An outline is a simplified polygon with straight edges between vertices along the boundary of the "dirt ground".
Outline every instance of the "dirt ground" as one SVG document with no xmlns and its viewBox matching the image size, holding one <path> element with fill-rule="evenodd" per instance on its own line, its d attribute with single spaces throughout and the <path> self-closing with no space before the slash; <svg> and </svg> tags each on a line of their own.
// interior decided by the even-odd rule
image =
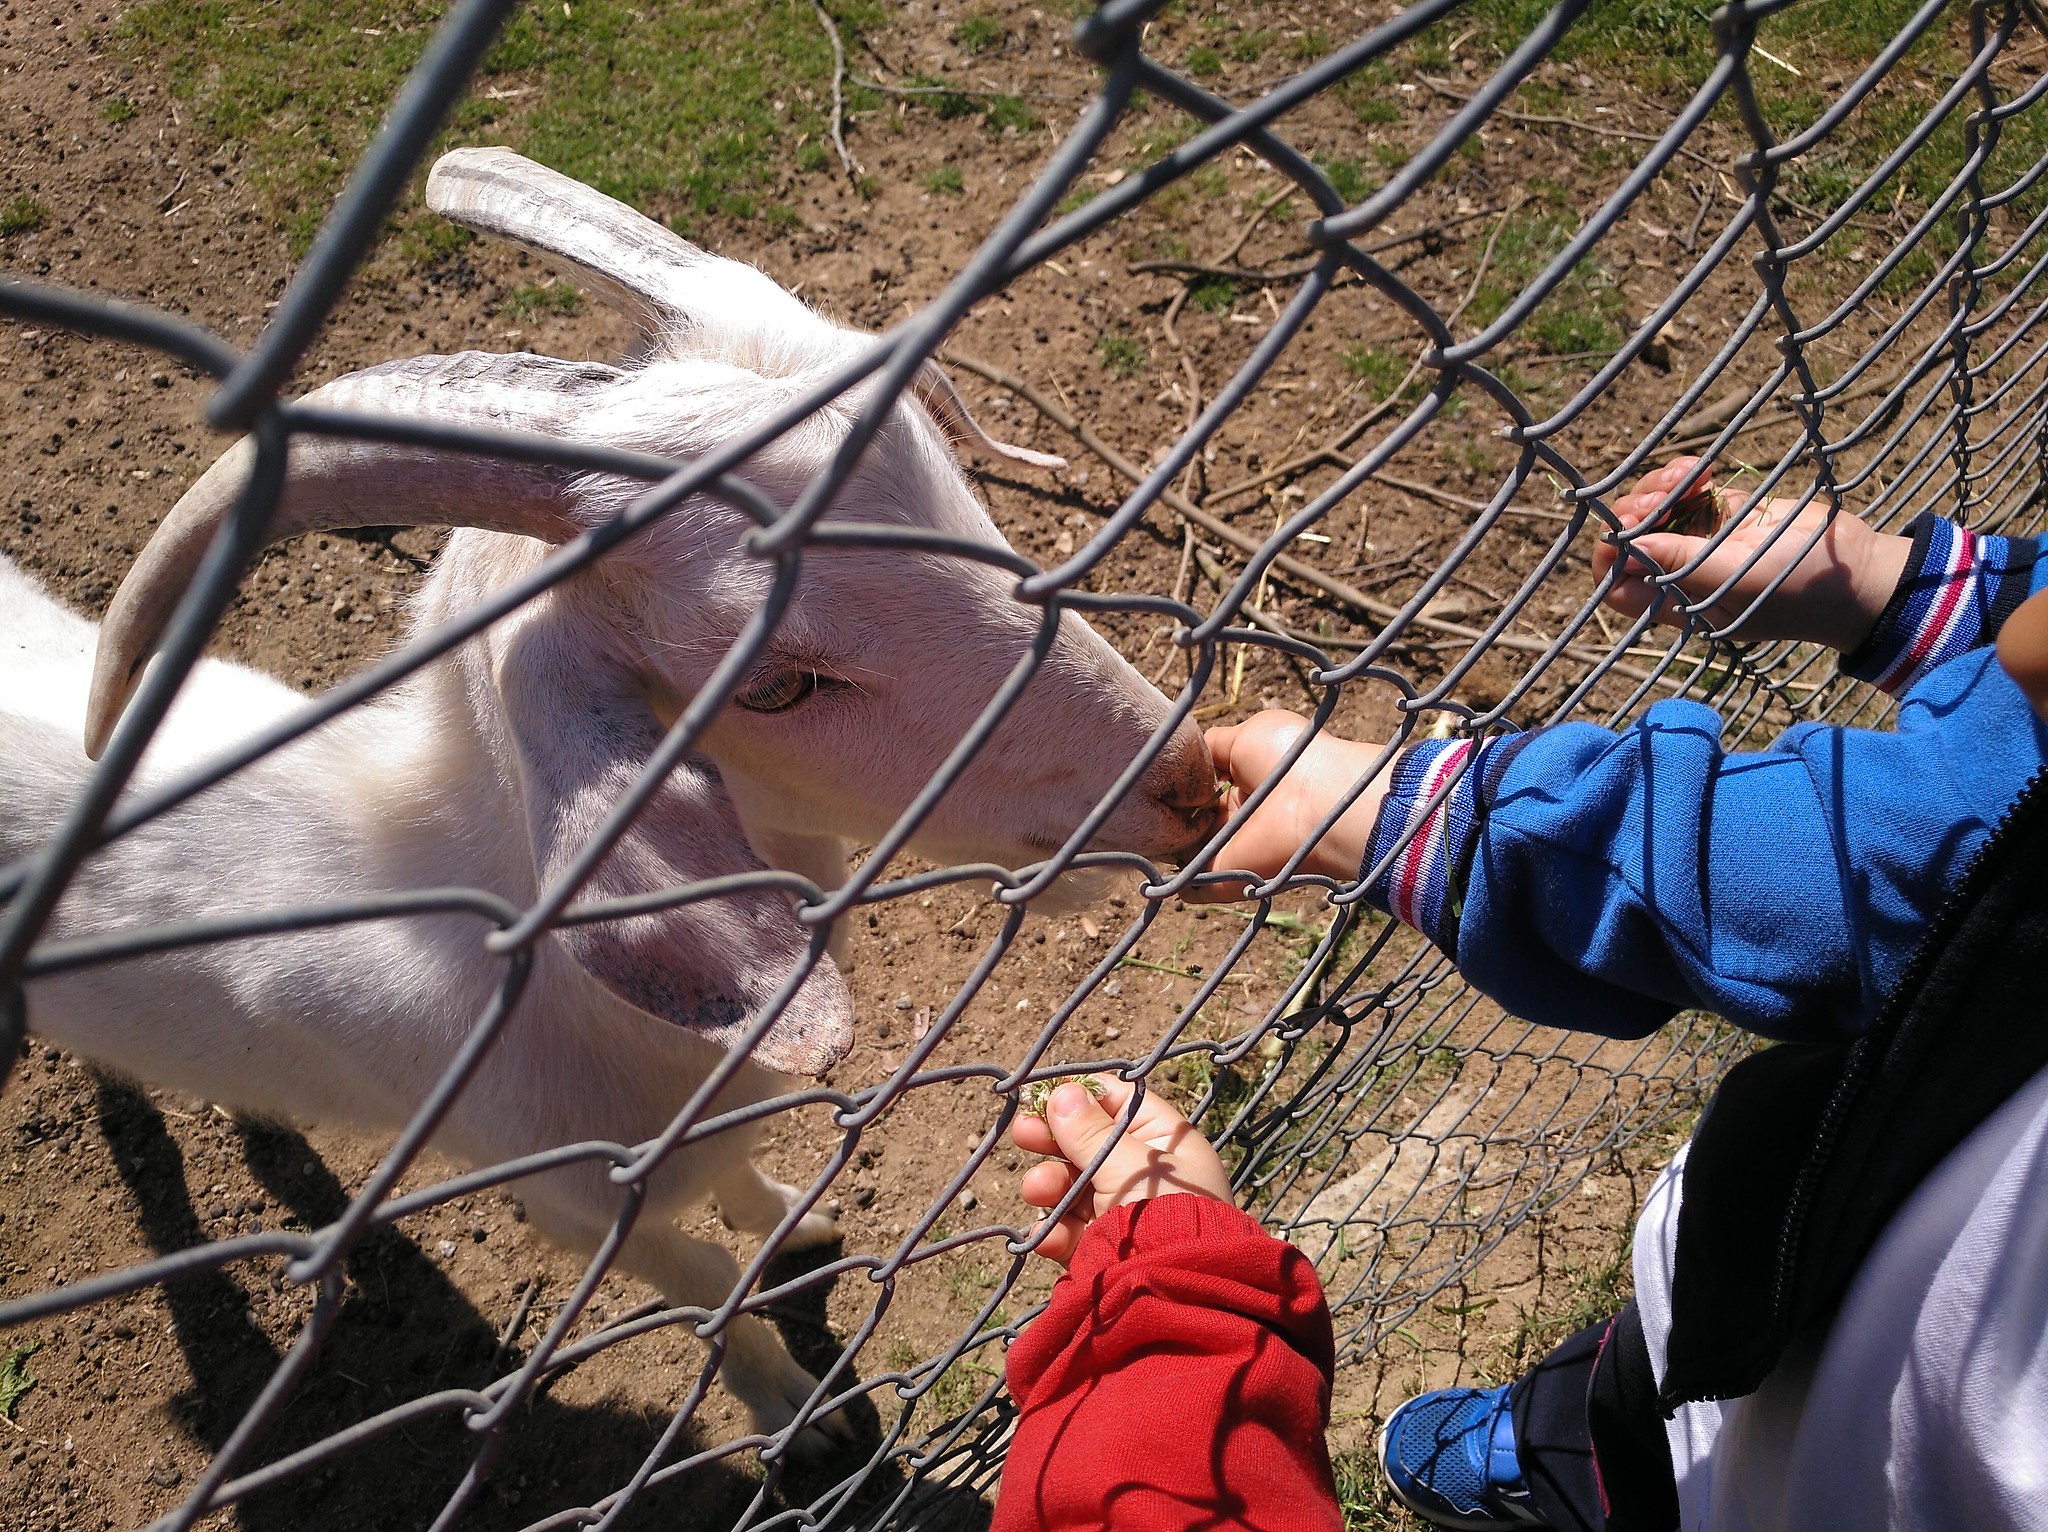
<svg viewBox="0 0 2048 1532">
<path fill-rule="evenodd" d="M 50 209 L 43 227 L 0 237 L 0 265 L 184 312 L 239 344 L 253 339 L 293 270 L 288 246 L 240 176 L 236 147 L 203 142 L 150 71 L 94 44 L 117 9 L 106 0 L 15 3 L 0 18 L 0 196 L 31 195 Z M 1386 1148 L 1387 1124 L 1428 1118 L 1453 1080 L 1463 1109 L 1495 1080 L 1518 1102 L 1494 1152 L 1519 1158 L 1499 1197 L 1566 1195 L 1450 1289 L 1374 1313 L 1379 1343 L 1342 1380 L 1333 1440 L 1344 1450 L 1368 1440 L 1380 1408 L 1416 1383 L 1498 1375 L 1562 1316 L 1626 1289 L 1622 1241 L 1668 1135 L 1616 1152 L 1627 1114 L 1596 1109 L 1635 1054 L 1611 1044 L 1557 1062 L 1553 1041 L 1479 1015 L 1409 1051 L 1453 1050 L 1449 1073 L 1411 1070 L 1325 1179 Z M 338 1130 L 285 1130 L 116 1080 L 35 1041 L 0 1100 L 0 1294 L 12 1297 L 238 1232 L 326 1223 L 375 1164 L 382 1145 Z M 58 1532 L 140 1524 L 173 1508 L 297 1335 L 310 1303 L 269 1261 L 155 1287 L 2 1337 L 35 1381 L 0 1427 L 0 1530 Z M 873 197 L 826 173 L 792 181 L 795 229 L 728 221 L 706 236 L 850 323 L 882 329 L 940 291 L 1073 119 L 1093 75 L 1056 44 L 1066 22 L 1004 5 L 1004 50 L 964 62 L 944 13 L 910 4 L 873 32 L 861 66 L 894 81 L 939 74 L 1030 92 L 1043 127 L 1007 135 L 897 99 L 854 126 Z M 1155 458 L 1263 335 L 1292 288 L 1240 282 L 1220 304 L 1185 301 L 1183 277 L 1127 268 L 1177 248 L 1210 263 L 1274 271 L 1296 260 L 1302 219 L 1260 215 L 1280 183 L 1241 153 L 1196 197 L 1158 198 L 979 307 L 951 349 L 1028 379 L 1141 466 Z M 0 549 L 86 611 L 101 610 L 153 525 L 222 445 L 200 422 L 206 382 L 157 358 L 14 322 L 0 325 L 0 390 L 17 445 L 1 477 Z M 538 1336 L 580 1268 L 528 1234 L 516 1201 L 487 1194 L 457 1199 L 366 1240 L 348 1264 L 348 1301 L 315 1369 L 257 1455 L 268 1461 L 406 1399 L 495 1378 Z M 468 1524 L 511 1527 L 597 1500 L 630 1477 L 696 1379 L 702 1347 L 667 1328 L 574 1368 L 520 1413 L 505 1459 Z M 218 648 L 315 692 L 391 647 L 438 534 L 374 528 L 270 549 L 247 577 Z M 379 359 L 470 348 L 612 358 L 629 336 L 602 308 L 515 317 L 507 296 L 541 276 L 522 254 L 483 242 L 423 270 L 386 251 L 351 291 L 302 372 L 307 385 Z M 1345 355 L 1363 342 L 1415 354 L 1415 332 L 1384 297 L 1344 284 L 1188 479 L 1189 491 L 1236 527 L 1262 537 L 1334 469 L 1222 496 L 1333 433 L 1375 396 Z M 1511 465 L 1489 406 L 1476 400 L 1394 459 L 1384 483 L 1352 497 L 1296 554 L 1396 605 L 1419 587 Z M 1539 181 L 1562 186 L 1576 218 L 1619 181 L 1641 144 L 1503 121 L 1398 215 L 1393 233 L 1433 230 L 1383 257 L 1443 312 L 1480 274 L 1489 229 Z M 953 890 L 876 909 L 859 931 L 849 974 L 863 1015 L 859 1046 L 829 1083 L 855 1091 L 885 1078 L 974 966 L 1000 919 L 980 893 Z M 887 1254 L 918 1224 L 1001 1106 L 982 1078 L 920 1087 L 880 1119 L 831 1193 L 845 1208 L 843 1254 Z M 951 1343 L 1007 1277 L 991 1238 L 915 1265 L 885 1294 L 857 1271 L 779 1317 L 798 1357 L 819 1367 L 883 1304 L 856 1373 L 907 1372 Z M 206 1524 L 254 1529 L 425 1525 L 465 1469 L 474 1444 L 448 1414 L 412 1422 Z M 1123 885 L 1087 915 L 1037 916 L 932 1062 L 1012 1061 L 1142 902 Z M 1244 929 L 1229 913 L 1169 908 L 1060 1038 L 1062 1059 L 1141 1057 Z M 962 370 L 962 390 L 993 432 L 1074 460 L 1057 482 L 982 463 L 979 481 L 1015 546 L 1043 564 L 1073 550 L 1129 486 L 1024 401 Z M 1747 265 L 1719 272 L 1658 350 L 1553 439 L 1569 459 L 1597 470 L 1659 417 L 1747 305 Z M 1662 181 L 1602 249 L 1628 325 L 1648 312 L 1734 207 L 1714 174 Z M 1291 118 L 1288 137 L 1316 157 L 1395 158 L 1445 119 L 1479 76 L 1453 56 L 1443 73 L 1388 82 L 1397 111 L 1372 127 L 1334 98 Z M 1432 614 L 1481 622 L 1528 573 L 1564 525 L 1540 479 L 1466 557 Z M 1219 595 L 1208 548 L 1190 562 L 1170 513 L 1157 507 L 1095 575 L 1094 589 Z M 762 1487 L 758 1464 L 719 1459 L 644 1496 L 630 1525 L 732 1526 Z M 1218 1041 L 1258 1022 L 1305 955 L 1298 933 L 1265 932 L 1198 1025 Z M 1315 701 L 1306 671 L 1259 649 L 1212 688 L 1218 719 Z M 1000 1147 L 930 1237 L 1027 1221 L 1014 1193 L 1021 1157 Z M 779 1119 L 760 1158 L 772 1174 L 808 1182 L 838 1140 L 823 1112 Z M 1306 585 L 1273 580 L 1261 608 L 1299 632 L 1361 639 L 1372 627 Z M 1615 127 L 1660 126 L 1669 103 L 1546 65 L 1546 81 Z M 1546 637 L 1578 608 L 1589 582 L 1583 540 L 1536 599 L 1519 633 Z M 971 1403 L 1000 1367 L 1000 1346 L 982 1346 L 918 1406 L 920 1429 Z M 1162 685 L 1186 674 L 1158 622 L 1111 616 L 1099 625 Z M 1596 365 L 1513 344 L 1501 355 L 1553 409 Z M 1360 682 L 1338 704 L 1338 732 L 1379 739 L 1396 726 L 1393 688 Z M 1485 708 L 1518 684 L 1529 655 L 1502 649 L 1459 675 L 1456 700 Z M 742 1423 L 716 1389 L 666 1461 L 714 1448 Z M 1398 668 L 1425 687 L 1463 658 L 1457 639 L 1396 651 Z M 774 1485 L 770 1505 L 806 1504 L 858 1466 L 856 1457 Z M 651 1294 L 609 1276 L 577 1335 L 637 1310 Z M 1567 665 L 1534 682 L 1516 716 L 1541 719 L 1585 674 Z M 1166 113 L 1128 123 L 1092 186 L 1113 184 Z M 1453 1195 L 1433 1167 L 1410 1181 L 1432 1209 L 1484 1202 L 1483 1176 Z M 1030 1268 L 1003 1293 L 998 1325 L 1042 1298 L 1049 1273 Z M 904 1405 L 886 1386 L 863 1421 L 867 1449 Z M 1441 995 L 1388 1003 L 1423 1035 Z M 894 1463 L 858 1492 L 879 1506 L 903 1479 Z M 1886 319 L 1876 308 L 1838 342 L 1852 354 Z M 1108 364 L 1120 336 L 1142 349 L 1129 377 Z M 1582 711 L 1620 704 L 1633 685 L 1609 680 Z M 116 123 L 97 107 L 116 88 L 139 109 Z M 454 1169 L 429 1157 L 404 1184 L 428 1186 Z M 959 193 L 925 184 L 944 166 L 959 169 Z M 705 1209 L 700 1232 L 745 1252 Z M 1684 1107 L 1651 1085 L 1643 1113 Z M 1282 913 L 1324 918 L 1305 896 Z"/>
</svg>

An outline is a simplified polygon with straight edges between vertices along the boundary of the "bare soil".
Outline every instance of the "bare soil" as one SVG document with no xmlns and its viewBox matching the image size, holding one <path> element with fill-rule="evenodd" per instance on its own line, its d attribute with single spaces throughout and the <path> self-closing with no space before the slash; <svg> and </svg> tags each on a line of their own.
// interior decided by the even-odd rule
<svg viewBox="0 0 2048 1532">
<path fill-rule="evenodd" d="M 287 245 L 238 176 L 236 150 L 198 140 L 159 81 L 91 42 L 115 9 L 104 0 L 15 3 L 0 23 L 0 192 L 46 203 L 45 226 L 0 240 L 0 264 L 183 312 L 239 343 L 253 339 L 293 270 Z M 114 1079 L 36 1043 L 0 1099 L 0 1294 L 17 1295 L 244 1230 L 327 1222 L 383 1147 L 342 1131 L 265 1126 Z M 253 1263 L 135 1294 L 14 1333 L 35 1383 L 0 1430 L 0 1530 L 67 1532 L 143 1523 L 175 1505 L 290 1345 L 310 1305 L 269 1263 Z M 1076 115 L 1093 74 L 1054 46 L 1064 26 L 1023 5 L 1004 5 L 1005 51 L 966 65 L 941 14 L 906 6 L 856 64 L 890 81 L 927 73 L 1026 91 L 1047 128 L 1008 136 L 898 100 L 854 126 L 873 198 L 825 175 L 793 183 L 798 229 L 729 224 L 713 240 L 849 322 L 882 329 L 941 290 Z M 1155 459 L 1265 332 L 1293 288 L 1246 283 L 1217 308 L 1179 300 L 1182 278 L 1126 269 L 1181 240 L 1197 259 L 1274 270 L 1296 258 L 1301 205 L 1231 247 L 1280 183 L 1239 154 L 1200 190 L 1142 208 L 979 307 L 952 346 L 1033 382 L 1141 465 Z M 223 445 L 199 423 L 206 382 L 152 356 L 11 322 L 0 326 L 0 398 L 15 426 L 0 508 L 0 548 L 89 612 L 101 609 L 155 522 Z M 258 1456 L 279 1456 L 409 1397 L 483 1384 L 523 1353 L 577 1279 L 577 1265 L 530 1236 L 511 1200 L 461 1198 L 365 1241 L 349 1264 L 347 1306 L 316 1367 Z M 1591 1178 L 1464 1281 L 1414 1308 L 1340 1384 L 1336 1443 L 1366 1441 L 1380 1407 L 1416 1383 L 1499 1374 L 1532 1334 L 1522 1317 L 1557 1314 L 1613 1266 L 1656 1153 L 1599 1151 L 1599 1132 L 1580 1135 Z M 576 1368 L 520 1413 L 511 1448 L 470 1524 L 514 1526 L 602 1497 L 630 1476 L 696 1378 L 703 1348 L 665 1329 Z M 392 646 L 437 535 L 411 528 L 331 536 L 269 550 L 249 574 L 218 648 L 316 692 Z M 385 251 L 353 288 L 303 370 L 307 385 L 384 358 L 469 348 L 611 357 L 627 344 L 623 324 L 599 310 L 513 319 L 506 295 L 540 275 L 520 254 L 484 243 L 424 271 Z M 1434 496 L 1374 486 L 1348 500 L 1296 554 L 1397 604 L 1416 591 L 1511 465 L 1490 407 L 1476 398 L 1389 466 Z M 1561 183 L 1582 213 L 1616 183 L 1640 146 L 1502 122 L 1399 215 L 1393 233 L 1440 227 L 1383 258 L 1444 311 L 1473 283 L 1492 218 L 1538 179 Z M 859 932 L 850 975 L 865 1018 L 859 1047 L 830 1083 L 854 1090 L 886 1077 L 996 936 L 1001 911 L 977 892 L 955 890 L 878 909 Z M 1262 472 L 1331 435 L 1371 401 L 1343 354 L 1364 341 L 1415 351 L 1415 333 L 1384 297 L 1342 285 L 1189 480 L 1197 498 Z M 918 1224 L 999 1113 L 985 1077 L 919 1088 L 878 1121 L 831 1192 L 846 1208 L 844 1253 L 886 1255 Z M 856 1371 L 870 1377 L 943 1351 L 1004 1278 L 1008 1262 L 993 1239 L 915 1265 L 886 1293 L 857 1271 L 783 1317 L 793 1350 L 820 1366 L 884 1304 Z M 249 1529 L 424 1525 L 463 1472 L 473 1445 L 448 1414 L 405 1426 L 217 1520 Z M 932 1063 L 1015 1060 L 1141 902 L 1123 886 L 1088 916 L 1035 917 Z M 1165 910 L 1127 968 L 1066 1026 L 1055 1057 L 1141 1057 L 1244 928 L 1226 912 Z M 994 432 L 1074 459 L 1057 483 L 994 468 L 979 479 L 1012 542 L 1043 564 L 1072 551 L 1129 487 L 1021 400 L 963 373 L 962 389 Z M 1592 471 L 1657 418 L 1747 305 L 1746 264 L 1732 261 L 1670 336 L 1663 367 L 1637 366 L 1554 441 Z M 1731 210 L 1712 175 L 1662 182 L 1602 251 L 1634 318 L 1649 311 L 1689 260 L 1680 240 L 1705 196 L 1704 242 Z M 1540 1067 L 1543 1038 L 1461 1060 L 1459 1079 L 1517 1081 L 1524 1157 L 1621 1055 L 1591 1050 L 1592 1071 Z M 1397 119 L 1369 129 L 1335 99 L 1305 107 L 1288 133 L 1307 152 L 1371 160 L 1374 146 L 1413 147 L 1457 105 L 1421 79 L 1404 79 Z M 1435 612 L 1481 621 L 1532 569 L 1562 522 L 1509 517 L 1472 549 Z M 1093 577 L 1094 589 L 1219 595 L 1166 510 L 1157 507 Z M 733 1458 L 648 1493 L 630 1525 L 730 1526 L 760 1487 L 758 1466 Z M 1257 1022 L 1302 959 L 1299 940 L 1273 931 L 1251 948 L 1198 1026 L 1217 1039 Z M 1211 685 L 1218 718 L 1315 701 L 1304 670 L 1261 649 Z M 999 1147 L 938 1231 L 1027 1222 L 1014 1194 L 1020 1156 Z M 808 1182 L 839 1136 L 813 1109 L 777 1122 L 761 1157 L 774 1175 Z M 1365 638 L 1373 627 L 1306 586 L 1273 580 L 1261 608 L 1300 632 Z M 1211 507 L 1259 537 L 1332 476 L 1327 466 L 1295 486 L 1268 485 Z M 1664 108 L 1617 81 L 1579 79 L 1574 110 L 1616 125 L 1659 125 Z M 1158 623 L 1111 617 L 1100 625 L 1165 686 L 1186 675 Z M 1337 705 L 1339 732 L 1383 738 L 1398 724 L 1393 687 L 1360 682 Z M 1459 701 L 1490 706 L 1522 678 L 1528 655 L 1496 650 L 1458 678 Z M 1539 596 L 1528 633 L 1569 617 L 1588 589 L 1583 542 Z M 715 1389 L 670 1460 L 736 1433 L 738 1414 Z M 1587 369 L 1510 348 L 1554 408 Z M 1425 687 L 1463 655 L 1457 642 L 1397 652 L 1402 670 Z M 608 1277 L 579 1334 L 644 1304 L 647 1291 Z M 1168 116 L 1158 109 L 1122 129 L 1098 190 Z M 1584 671 L 1539 679 L 1517 714 L 1540 719 Z M 1420 1080 L 1383 1108 L 1387 1124 L 1426 1114 L 1439 1086 Z M 852 1458 L 776 1489 L 798 1504 L 853 1470 Z M 1010 1316 L 1043 1297 L 1050 1273 L 1028 1268 L 1003 1301 Z M 1141 348 L 1132 376 L 1105 366 L 1105 336 Z M 1001 1364 L 998 1346 L 964 1363 L 977 1391 Z M 140 111 L 114 124 L 97 107 L 117 87 Z M 924 189 L 927 172 L 958 167 L 962 194 Z M 860 1494 L 876 1503 L 901 1481 L 893 1466 Z M 452 1170 L 430 1159 L 406 1183 L 429 1185 Z M 886 1388 L 867 1445 L 900 1406 Z M 1477 78 L 1453 61 L 1447 90 Z M 1492 1036 L 1482 1018 L 1452 1041 Z M 1521 503 L 1549 506 L 1539 478 Z M 705 1210 L 703 1237 L 729 1238 Z"/>
</svg>

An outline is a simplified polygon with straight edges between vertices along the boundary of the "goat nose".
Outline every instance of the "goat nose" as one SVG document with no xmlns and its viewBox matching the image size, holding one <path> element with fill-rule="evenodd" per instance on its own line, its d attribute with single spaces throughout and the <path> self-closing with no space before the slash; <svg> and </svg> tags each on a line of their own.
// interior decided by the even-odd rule
<svg viewBox="0 0 2048 1532">
<path fill-rule="evenodd" d="M 1191 725 L 1183 725 L 1156 763 L 1146 785 L 1152 797 L 1164 807 L 1184 816 L 1212 808 L 1219 797 L 1212 759 L 1200 733 Z"/>
</svg>

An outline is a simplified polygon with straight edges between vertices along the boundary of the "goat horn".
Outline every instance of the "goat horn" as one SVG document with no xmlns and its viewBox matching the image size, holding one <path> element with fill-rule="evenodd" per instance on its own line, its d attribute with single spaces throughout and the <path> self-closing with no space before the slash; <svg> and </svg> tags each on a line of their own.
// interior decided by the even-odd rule
<svg viewBox="0 0 2048 1532">
<path fill-rule="evenodd" d="M 309 531 L 355 526 L 411 524 L 473 526 L 560 542 L 576 532 L 565 510 L 568 471 L 421 447 L 300 434 L 290 444 L 284 485 L 265 538 L 272 543 Z M 559 430 L 578 397 L 623 377 L 615 368 L 526 355 L 465 354 L 413 358 L 347 375 L 306 396 L 305 404 L 499 428 Z M 169 511 L 124 579 L 101 625 L 85 728 L 85 753 L 97 760 L 165 626 L 254 467 L 254 446 L 244 438 L 212 464 Z"/>
<path fill-rule="evenodd" d="M 654 220 L 591 187 L 503 148 L 466 148 L 446 152 L 432 168 L 425 191 L 428 206 L 461 226 L 514 241 L 566 267 L 656 343 L 707 318 L 743 318 L 749 327 L 800 334 L 809 328 L 831 333 L 833 327 L 769 277 L 749 265 L 707 253 Z"/>
</svg>

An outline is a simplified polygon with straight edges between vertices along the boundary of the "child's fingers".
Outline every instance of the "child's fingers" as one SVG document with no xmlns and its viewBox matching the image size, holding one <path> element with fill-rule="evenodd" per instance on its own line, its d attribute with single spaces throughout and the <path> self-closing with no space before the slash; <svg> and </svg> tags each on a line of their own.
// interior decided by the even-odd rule
<svg viewBox="0 0 2048 1532">
<path fill-rule="evenodd" d="M 1309 724 L 1308 720 L 1285 710 L 1272 709 L 1259 714 L 1241 724 L 1215 727 L 1208 731 L 1206 739 L 1217 775 L 1237 785 L 1241 791 L 1249 792 L 1266 778 Z"/>
<path fill-rule="evenodd" d="M 1057 1155 L 1060 1151 L 1048 1125 L 1040 1115 L 1021 1111 L 1011 1124 L 1011 1137 L 1020 1149 L 1036 1155 Z"/>
<path fill-rule="evenodd" d="M 1058 1087 L 1046 1101 L 1046 1119 L 1061 1154 L 1074 1165 L 1085 1167 L 1094 1159 L 1104 1144 L 1117 1130 L 1117 1124 L 1080 1083 L 1069 1082 Z"/>
<path fill-rule="evenodd" d="M 1047 1160 L 1031 1167 L 1020 1180 L 1019 1195 L 1027 1205 L 1040 1208 L 1050 1208 L 1056 1205 L 1073 1186 L 1078 1174 L 1076 1168 L 1063 1161 Z"/>
<path fill-rule="evenodd" d="M 1068 1214 L 1050 1229 L 1036 1249 L 1036 1253 L 1049 1259 L 1064 1268 L 1069 1264 L 1086 1224 L 1074 1214 Z M 1042 1221 L 1039 1228 L 1045 1228 Z"/>
<path fill-rule="evenodd" d="M 1652 496 L 1660 497 L 1684 482 L 1699 460 L 1697 456 L 1680 456 L 1669 461 L 1639 478 L 1631 492 L 1631 497 Z"/>
</svg>

